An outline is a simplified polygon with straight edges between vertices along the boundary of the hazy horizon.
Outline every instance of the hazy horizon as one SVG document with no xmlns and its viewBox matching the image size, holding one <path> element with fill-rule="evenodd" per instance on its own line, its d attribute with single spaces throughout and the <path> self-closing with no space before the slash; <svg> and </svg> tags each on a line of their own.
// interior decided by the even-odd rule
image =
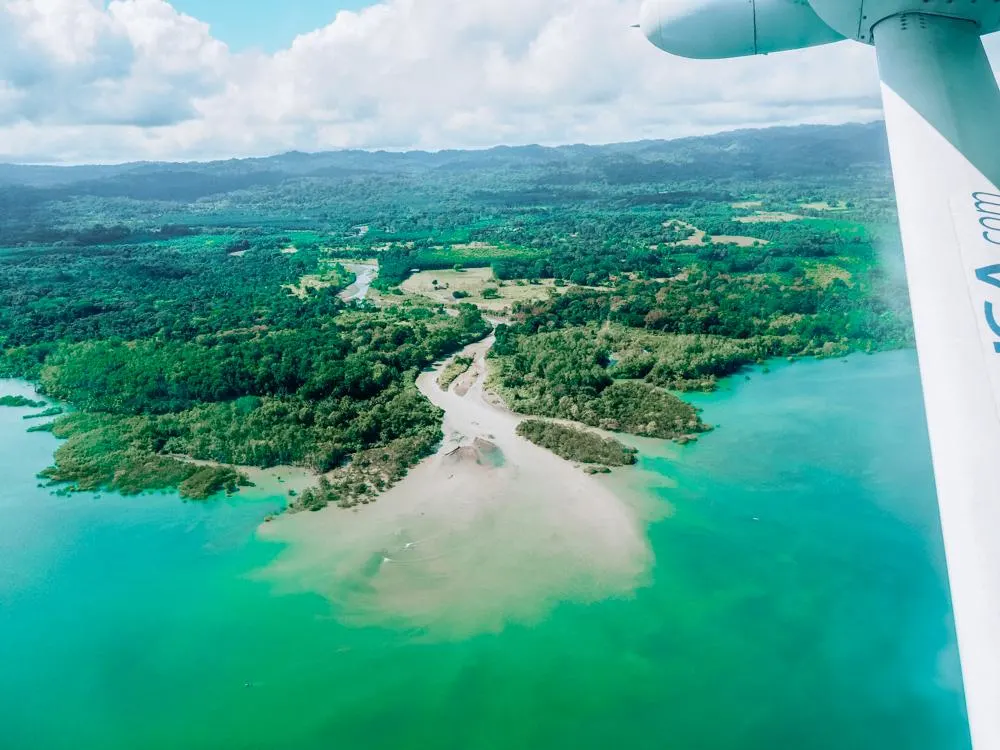
<svg viewBox="0 0 1000 750">
<path fill-rule="evenodd" d="M 576 147 L 597 148 L 653 143 L 667 143 L 756 131 L 787 130 L 799 128 L 838 128 L 861 127 L 884 124 L 884 120 L 880 117 L 875 119 L 851 121 L 840 123 L 826 123 L 768 124 L 755 127 L 745 127 L 726 129 L 694 135 L 657 138 L 644 138 L 599 142 L 564 142 L 542 143 L 535 142 L 505 143 L 469 148 L 410 149 L 374 148 L 335 148 L 316 150 L 293 149 L 243 156 L 221 156 L 213 158 L 187 159 L 147 159 L 115 161 L 46 162 L 40 161 L 0 161 L 0 166 L 9 167 L 69 168 L 80 167 L 117 167 L 148 164 L 176 165 L 193 164 L 210 164 L 234 161 L 261 161 L 294 155 L 319 156 L 342 153 L 387 154 L 405 155 L 410 154 L 482 153 L 507 149 L 511 150 L 539 148 L 549 150 L 571 149 Z"/>
</svg>

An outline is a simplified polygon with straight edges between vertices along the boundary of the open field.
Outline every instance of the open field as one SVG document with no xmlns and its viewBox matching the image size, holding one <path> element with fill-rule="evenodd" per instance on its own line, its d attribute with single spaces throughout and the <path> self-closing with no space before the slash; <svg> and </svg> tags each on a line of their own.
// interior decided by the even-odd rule
<svg viewBox="0 0 1000 750">
<path fill-rule="evenodd" d="M 827 263 L 809 264 L 805 269 L 806 277 L 817 285 L 825 289 L 836 280 L 840 280 L 848 284 L 853 283 L 853 277 L 850 271 L 840 266 Z"/>
<path fill-rule="evenodd" d="M 798 221 L 805 218 L 801 215 L 785 212 L 777 212 L 758 211 L 752 216 L 734 217 L 734 221 L 741 223 L 780 223 Z"/>
<path fill-rule="evenodd" d="M 740 247 L 761 247 L 770 243 L 766 240 L 744 236 L 726 235 L 718 235 L 711 238 L 712 244 L 734 244 Z"/>
<path fill-rule="evenodd" d="M 671 247 L 700 247 L 706 245 L 706 232 L 685 221 L 675 219 L 670 221 L 664 222 L 663 226 L 668 229 L 681 228 L 690 230 L 693 234 L 684 240 L 662 243 Z"/>
<path fill-rule="evenodd" d="M 489 311 L 497 312 L 505 309 L 515 302 L 546 299 L 552 291 L 559 291 L 552 280 L 544 280 L 536 284 L 520 284 L 511 281 L 499 282 L 490 268 L 475 268 L 462 271 L 446 270 L 420 272 L 412 275 L 400 287 L 407 294 L 418 295 L 442 304 L 453 304 L 459 302 L 467 302 Z M 483 292 L 488 289 L 496 289 L 500 297 L 494 298 L 483 297 Z M 455 298 L 454 292 L 465 293 L 467 297 Z"/>
<path fill-rule="evenodd" d="M 836 204 L 832 204 L 826 201 L 821 202 L 807 203 L 800 204 L 803 209 L 819 211 L 827 211 L 838 212 L 848 210 L 847 204 L 843 202 L 839 202 Z"/>
<path fill-rule="evenodd" d="M 664 227 L 669 228 L 683 227 L 690 230 L 694 233 L 686 239 L 681 241 L 664 243 L 664 245 L 671 247 L 703 247 L 709 244 L 733 244 L 743 247 L 765 246 L 769 243 L 765 240 L 744 236 L 720 235 L 709 238 L 706 232 L 686 222 L 679 220 L 672 220 L 664 223 Z"/>
</svg>

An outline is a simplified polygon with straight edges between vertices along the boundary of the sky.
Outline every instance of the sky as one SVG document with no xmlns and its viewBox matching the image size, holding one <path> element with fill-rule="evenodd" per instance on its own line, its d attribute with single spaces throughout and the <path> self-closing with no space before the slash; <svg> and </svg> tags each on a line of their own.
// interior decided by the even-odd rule
<svg viewBox="0 0 1000 750">
<path fill-rule="evenodd" d="M 339 10 L 357 10 L 371 4 L 366 0 L 174 0 L 172 4 L 174 8 L 209 24 L 212 35 L 229 46 L 231 50 L 239 52 L 254 49 L 272 53 L 289 46 L 295 37 L 331 23 Z"/>
<path fill-rule="evenodd" d="M 881 117 L 874 55 L 869 48 L 849 43 L 764 57 L 722 61 L 687 61 L 656 51 L 632 25 L 638 18 L 641 0 L 388 0 L 363 6 L 359 0 L 0 0 L 0 162 L 71 163 L 209 159 L 273 154 L 291 150 L 480 148 L 501 144 L 607 142 L 674 137 L 777 124 L 869 121 Z"/>
</svg>

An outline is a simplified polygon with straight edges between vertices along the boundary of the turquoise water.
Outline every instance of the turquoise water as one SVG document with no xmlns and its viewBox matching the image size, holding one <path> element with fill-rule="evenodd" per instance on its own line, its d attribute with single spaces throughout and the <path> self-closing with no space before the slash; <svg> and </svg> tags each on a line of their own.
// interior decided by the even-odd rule
<svg viewBox="0 0 1000 750">
<path fill-rule="evenodd" d="M 23 410 L 0 409 L 0 742 L 5 750 L 168 748 L 202 749 L 437 748 L 676 748 L 680 750 L 877 749 L 965 750 L 969 748 L 914 355 L 897 353 L 839 361 L 805 362 L 732 382 L 730 389 L 699 399 L 707 420 L 722 428 L 672 459 L 645 457 L 642 463 L 676 512 L 648 529 L 656 560 L 652 584 L 633 597 L 588 606 L 562 605 L 542 623 L 453 642 L 432 642 L 419 633 L 345 627 L 319 596 L 277 594 L 256 575 L 280 550 L 253 538 L 257 524 L 278 502 L 261 497 L 194 505 L 168 495 L 126 499 L 111 495 L 59 498 L 38 487 L 33 474 L 48 464 L 56 442 L 46 434 L 24 435 Z"/>
</svg>

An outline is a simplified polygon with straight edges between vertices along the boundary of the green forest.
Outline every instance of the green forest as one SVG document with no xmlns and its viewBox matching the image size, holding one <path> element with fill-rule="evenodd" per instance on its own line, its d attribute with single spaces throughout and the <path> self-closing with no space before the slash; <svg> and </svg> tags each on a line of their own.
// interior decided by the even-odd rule
<svg viewBox="0 0 1000 750">
<path fill-rule="evenodd" d="M 606 466 L 626 466 L 636 463 L 636 450 L 627 447 L 615 439 L 602 437 L 595 433 L 575 427 L 529 418 L 518 425 L 517 433 L 534 443 L 549 450 L 565 459 L 590 464 L 602 464 Z"/>
<path fill-rule="evenodd" d="M 457 291 L 440 301 L 406 291 L 405 282 L 417 271 L 488 269 L 493 281 L 481 296 L 505 304 L 490 357 L 490 385 L 520 413 L 568 419 L 609 430 L 686 441 L 710 429 L 678 393 L 710 389 L 745 366 L 775 357 L 833 356 L 910 346 L 912 338 L 883 129 L 878 124 L 746 131 L 702 138 L 599 146 L 497 148 L 486 151 L 303 154 L 202 164 L 143 164 L 71 168 L 0 166 L 0 376 L 30 379 L 44 396 L 68 405 L 67 412 L 40 426 L 64 440 L 44 478 L 70 490 L 112 489 L 127 493 L 176 488 L 192 499 L 235 490 L 247 480 L 234 466 L 299 465 L 320 473 L 349 466 L 354 472 L 294 502 L 300 507 L 366 502 L 439 444 L 441 415 L 414 387 L 416 374 L 486 335 L 493 326 Z M 344 301 L 340 293 L 356 280 L 345 264 L 361 259 L 379 263 L 375 289 L 366 301 Z M 457 377 L 468 364 L 457 360 L 447 377 Z"/>
</svg>

